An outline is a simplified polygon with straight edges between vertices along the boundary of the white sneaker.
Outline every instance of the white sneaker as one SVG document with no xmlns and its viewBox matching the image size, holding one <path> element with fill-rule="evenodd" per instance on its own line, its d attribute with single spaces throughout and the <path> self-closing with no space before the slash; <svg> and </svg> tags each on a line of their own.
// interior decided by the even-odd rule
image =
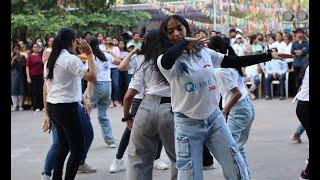
<svg viewBox="0 0 320 180">
<path fill-rule="evenodd" d="M 116 148 L 118 146 L 114 143 L 110 144 L 106 143 L 106 146 L 109 148 Z"/>
<path fill-rule="evenodd" d="M 47 174 L 42 174 L 41 176 L 41 180 L 51 180 L 50 176 L 46 175 Z"/>
<path fill-rule="evenodd" d="M 36 112 L 40 112 L 40 109 L 38 108 L 34 111 Z"/>
<path fill-rule="evenodd" d="M 24 110 L 22 106 L 19 106 L 19 111 L 24 111 Z"/>
<path fill-rule="evenodd" d="M 109 172 L 112 173 L 116 173 L 126 169 L 124 162 L 122 159 L 115 159 L 111 165 L 109 169 Z"/>
<path fill-rule="evenodd" d="M 14 106 L 11 107 L 11 112 L 12 112 L 16 111 L 16 107 Z"/>
<path fill-rule="evenodd" d="M 154 161 L 154 168 L 155 168 L 159 170 L 164 170 L 168 169 L 168 165 L 159 159 L 158 159 Z"/>
</svg>

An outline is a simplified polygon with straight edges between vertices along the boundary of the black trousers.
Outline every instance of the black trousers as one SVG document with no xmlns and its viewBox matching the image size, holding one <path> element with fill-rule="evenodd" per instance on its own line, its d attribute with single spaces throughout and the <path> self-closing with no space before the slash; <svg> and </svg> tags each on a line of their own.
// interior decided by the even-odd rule
<svg viewBox="0 0 320 180">
<path fill-rule="evenodd" d="M 298 101 L 296 109 L 296 114 L 303 127 L 305 128 L 308 139 L 310 136 L 310 129 L 309 108 L 309 102 L 307 101 Z M 307 174 L 309 174 L 310 168 L 310 163 L 308 163 L 308 164 L 305 170 Z M 313 160 L 311 160 L 309 159 L 309 162 Z M 309 140 L 310 142 L 310 139 Z"/>
<path fill-rule="evenodd" d="M 122 159 L 122 158 L 127 147 L 129 142 L 131 131 L 126 127 L 121 138 L 120 142 L 116 156 L 117 159 Z M 134 98 L 132 102 L 131 108 L 131 112 L 130 112 L 134 117 L 142 101 L 142 99 L 140 99 Z M 162 147 L 162 143 L 159 137 L 159 142 L 157 151 L 156 155 L 155 160 L 160 158 Z"/>
<path fill-rule="evenodd" d="M 84 151 L 84 136 L 83 129 L 78 111 L 78 103 L 74 102 L 75 103 L 66 103 L 54 104 L 48 103 L 48 114 L 50 118 L 54 124 L 57 130 L 58 138 L 59 142 L 56 154 L 54 166 L 54 170 L 52 180 L 62 180 L 63 168 L 64 162 L 70 150 L 70 155 L 66 167 L 65 180 L 73 180 L 75 177 L 80 164 L 80 161 L 83 155 Z"/>
<path fill-rule="evenodd" d="M 35 75 L 30 77 L 31 79 L 31 88 L 32 102 L 33 110 L 38 109 L 43 109 L 44 105 L 43 104 L 43 76 L 41 75 Z"/>
<path fill-rule="evenodd" d="M 128 71 L 120 71 L 119 74 L 119 82 L 120 96 L 120 100 L 123 101 L 125 94 L 128 88 Z"/>
</svg>

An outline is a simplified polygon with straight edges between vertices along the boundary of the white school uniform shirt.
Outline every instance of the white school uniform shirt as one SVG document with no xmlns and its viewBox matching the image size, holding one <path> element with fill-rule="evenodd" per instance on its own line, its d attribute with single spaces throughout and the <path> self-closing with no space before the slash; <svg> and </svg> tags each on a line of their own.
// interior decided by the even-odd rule
<svg viewBox="0 0 320 180">
<path fill-rule="evenodd" d="M 240 44 L 236 43 L 232 45 L 232 47 L 234 50 L 237 56 L 244 56 L 244 54 L 245 44 L 241 43 Z"/>
<path fill-rule="evenodd" d="M 281 41 L 280 43 L 277 41 L 273 43 L 273 46 L 277 48 L 279 54 L 280 53 L 284 53 L 285 51 L 285 47 L 286 45 L 284 41 Z"/>
<path fill-rule="evenodd" d="M 101 43 L 100 45 L 99 43 L 99 49 L 103 52 L 105 53 L 106 52 L 106 48 L 105 44 Z"/>
<path fill-rule="evenodd" d="M 309 101 L 309 66 L 308 66 L 305 72 L 302 83 L 300 89 L 300 90 L 295 97 L 292 102 L 292 103 L 297 99 L 301 101 Z"/>
<path fill-rule="evenodd" d="M 181 56 L 177 58 L 172 68 L 168 70 L 164 69 L 161 64 L 161 59 L 163 55 L 159 56 L 157 61 L 159 69 L 171 85 L 171 103 L 173 112 L 179 112 L 191 118 L 201 120 L 208 118 L 218 107 L 219 102 L 220 98 L 219 91 L 217 87 L 217 82 L 216 78 L 214 74 L 214 68 L 219 68 L 224 56 L 224 55 L 208 48 L 202 48 L 199 52 L 190 54 L 190 55 L 185 52 L 183 52 Z"/>
<path fill-rule="evenodd" d="M 170 86 L 167 82 L 163 81 L 161 81 L 151 67 L 150 63 L 152 63 L 152 61 L 141 66 L 134 74 L 130 82 L 129 87 L 130 88 L 135 89 L 141 93 L 142 92 L 145 96 L 145 94 L 161 96 L 162 97 L 170 97 L 170 94 L 171 90 Z"/>
<path fill-rule="evenodd" d="M 111 74 L 110 70 L 111 64 L 114 60 L 113 56 L 108 53 L 105 52 L 104 54 L 106 57 L 107 61 L 101 61 L 98 57 L 94 56 L 95 70 L 97 81 L 111 81 L 111 77 L 110 72 Z M 86 62 L 86 66 L 88 66 L 88 62 Z"/>
<path fill-rule="evenodd" d="M 292 54 L 291 53 L 292 42 L 291 42 L 287 45 L 288 44 L 284 43 L 284 53 L 288 54 Z M 285 59 L 288 63 L 291 62 L 293 62 L 294 59 L 292 58 L 288 58 L 286 59 Z"/>
<path fill-rule="evenodd" d="M 237 70 L 233 68 L 218 68 L 216 69 L 215 70 L 215 74 L 217 78 L 219 90 L 221 94 L 222 98 L 222 107 L 224 108 L 229 101 L 230 101 L 232 93 L 231 92 L 232 89 L 236 87 L 238 88 L 242 95 L 237 102 L 241 101 L 242 100 L 248 95 L 248 91 L 246 87 L 244 82 L 244 78 L 241 76 L 239 74 Z"/>
<path fill-rule="evenodd" d="M 284 61 L 276 59 L 272 59 L 271 61 L 266 62 L 265 69 L 266 74 L 271 74 L 275 73 L 282 74 L 286 73 L 288 70 L 288 65 L 286 61 Z"/>
<path fill-rule="evenodd" d="M 47 102 L 54 104 L 61 103 L 66 103 L 79 102 L 82 100 L 81 85 L 81 79 L 87 71 L 88 67 L 84 64 L 82 62 L 76 55 L 70 53 L 65 49 L 63 49 L 57 59 L 54 67 L 53 74 L 53 78 L 50 82 L 50 87 L 47 96 Z"/>
<path fill-rule="evenodd" d="M 140 55 L 134 54 L 130 60 L 129 62 L 130 68 L 131 70 L 132 68 L 132 74 L 134 74 L 134 72 L 138 70 L 138 69 L 141 65 L 144 60 L 144 55 Z M 143 99 L 144 95 L 143 96 L 144 92 L 144 88 L 142 88 L 140 92 L 139 90 L 139 94 L 136 94 L 134 97 L 134 98 L 139 99 Z M 142 76 L 137 75 L 135 78 L 136 78 L 131 87 L 134 87 L 134 83 L 140 82 L 143 81 Z M 131 85 L 131 80 L 130 83 Z M 129 71 L 128 72 L 129 74 Z M 130 88 L 130 85 L 129 86 Z"/>
</svg>

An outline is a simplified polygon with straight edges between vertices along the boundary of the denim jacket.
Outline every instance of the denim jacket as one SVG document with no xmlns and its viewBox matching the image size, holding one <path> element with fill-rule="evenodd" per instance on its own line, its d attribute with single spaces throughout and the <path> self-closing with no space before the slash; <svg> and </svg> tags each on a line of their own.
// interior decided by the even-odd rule
<svg viewBox="0 0 320 180">
<path fill-rule="evenodd" d="M 307 41 L 305 40 L 304 39 L 301 43 L 301 45 L 298 41 L 294 41 L 292 44 L 291 53 L 293 55 L 295 55 L 294 51 L 297 50 L 302 50 L 303 54 L 300 56 L 294 58 L 294 60 L 293 65 L 298 67 L 302 67 L 303 65 L 304 60 L 305 56 L 309 53 L 309 45 Z"/>
</svg>

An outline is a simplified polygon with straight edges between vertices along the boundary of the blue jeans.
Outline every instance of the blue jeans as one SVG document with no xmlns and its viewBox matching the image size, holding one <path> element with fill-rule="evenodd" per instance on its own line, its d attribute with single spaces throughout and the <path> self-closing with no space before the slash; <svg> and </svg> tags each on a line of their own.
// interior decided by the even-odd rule
<svg viewBox="0 0 320 180">
<path fill-rule="evenodd" d="M 98 108 L 98 118 L 100 126 L 102 131 L 102 135 L 106 144 L 111 144 L 115 143 L 115 140 L 113 136 L 112 129 L 111 125 L 106 112 L 107 112 L 108 103 L 109 103 L 111 96 L 111 82 L 109 81 L 99 81 L 93 85 L 92 94 L 90 98 L 91 102 L 93 106 L 96 104 Z"/>
<path fill-rule="evenodd" d="M 265 92 L 267 96 L 271 97 L 271 84 L 273 80 L 278 80 L 274 78 L 273 75 L 269 74 L 268 74 L 267 78 L 265 80 Z M 286 73 L 282 74 L 281 73 L 279 77 L 278 78 L 278 79 L 280 82 L 279 88 L 280 92 L 280 96 L 285 96 L 285 87 Z"/>
<path fill-rule="evenodd" d="M 90 117 L 86 114 L 85 113 L 84 108 L 80 105 L 78 105 L 78 110 L 81 122 L 82 128 L 83 126 L 84 138 L 84 152 L 83 156 L 80 161 L 80 165 L 84 164 L 86 157 L 87 154 L 93 140 L 93 135 L 94 137 L 92 125 L 90 119 Z M 51 176 L 53 168 L 54 168 L 54 161 L 57 149 L 59 142 L 58 137 L 57 130 L 53 123 L 51 123 L 51 130 L 53 142 L 47 154 L 45 161 L 44 169 L 42 173 L 43 174 L 47 174 L 45 175 Z"/>
<path fill-rule="evenodd" d="M 44 168 L 42 174 L 46 174 L 46 175 L 50 176 L 52 175 L 52 171 L 54 167 L 54 161 L 57 150 L 57 149 L 59 142 L 58 137 L 57 130 L 54 124 L 52 122 L 51 124 L 51 128 L 52 140 L 52 144 L 46 156 Z"/>
<path fill-rule="evenodd" d="M 299 137 L 302 135 L 305 130 L 303 126 L 302 125 L 301 123 L 296 130 L 295 134 Z"/>
<path fill-rule="evenodd" d="M 210 151 L 222 167 L 224 176 L 227 180 L 245 180 L 249 179 L 248 172 L 244 161 L 225 121 L 223 115 L 218 108 L 206 119 L 200 120 L 190 118 L 180 113 L 174 113 L 175 133 L 175 140 L 176 164 L 178 171 L 178 180 L 203 180 L 203 159 L 202 155 L 203 149 L 203 143 L 205 143 Z"/>
<path fill-rule="evenodd" d="M 120 87 L 119 89 L 120 74 L 118 68 L 111 68 L 111 72 L 112 86 L 111 100 L 115 101 L 116 100 L 120 101 Z"/>
<path fill-rule="evenodd" d="M 84 138 L 84 153 L 80 161 L 80 165 L 83 165 L 85 162 L 86 157 L 89 150 L 92 142 L 93 140 L 94 134 L 92 126 L 90 119 L 90 115 L 89 117 L 85 112 L 84 107 L 80 105 L 78 105 L 78 109 L 81 121 L 81 124 L 83 128 Z"/>
<path fill-rule="evenodd" d="M 227 123 L 233 138 L 238 147 L 243 159 L 244 160 L 248 170 L 248 172 L 250 175 L 248 165 L 243 145 L 247 142 L 252 124 L 255 114 L 254 108 L 248 95 L 245 98 L 235 104 L 231 109 L 228 116 L 228 123 Z"/>
</svg>

